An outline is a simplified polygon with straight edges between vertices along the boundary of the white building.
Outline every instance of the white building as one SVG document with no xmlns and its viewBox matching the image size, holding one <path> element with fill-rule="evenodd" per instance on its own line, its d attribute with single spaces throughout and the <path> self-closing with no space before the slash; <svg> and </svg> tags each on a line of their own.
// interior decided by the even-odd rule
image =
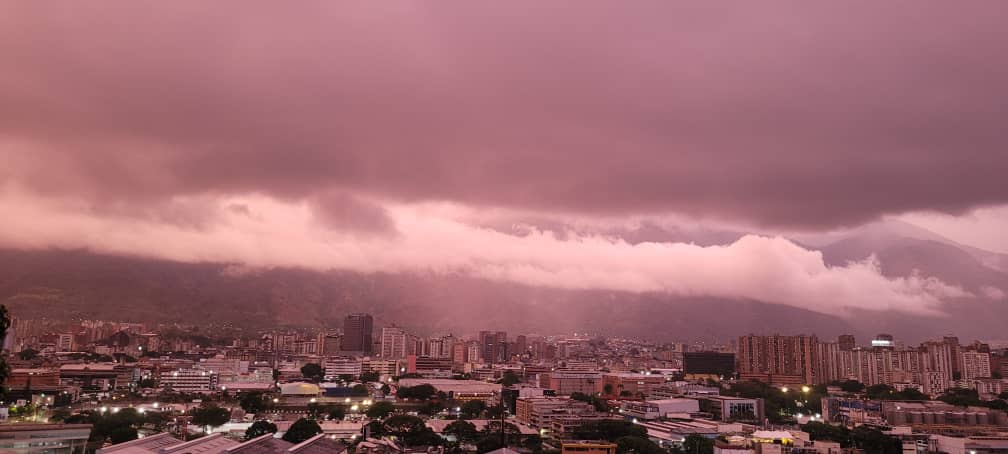
<svg viewBox="0 0 1008 454">
<path fill-rule="evenodd" d="M 338 357 L 327 357 L 323 363 L 324 373 L 326 377 L 338 377 L 342 375 L 347 375 L 356 378 L 362 374 L 362 360 L 354 357 L 336 356 Z"/>
<path fill-rule="evenodd" d="M 961 353 L 962 363 L 962 379 L 967 380 L 972 380 L 978 378 L 987 378 L 991 377 L 990 353 L 971 351 L 964 351 Z"/>
<path fill-rule="evenodd" d="M 160 376 L 160 384 L 163 389 L 178 392 L 210 392 L 217 389 L 218 381 L 218 374 L 200 369 L 178 369 L 178 370 L 162 372 Z"/>
</svg>

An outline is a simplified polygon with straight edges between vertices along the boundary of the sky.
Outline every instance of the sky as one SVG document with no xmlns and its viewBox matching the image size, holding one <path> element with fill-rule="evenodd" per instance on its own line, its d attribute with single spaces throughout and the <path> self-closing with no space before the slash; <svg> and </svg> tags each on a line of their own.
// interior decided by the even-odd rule
<svg viewBox="0 0 1008 454">
<path fill-rule="evenodd" d="M 789 233 L 826 234 L 894 218 L 973 246 L 1008 254 L 1008 127 L 1008 39 L 1003 2 L 978 0 L 964 3 L 874 2 L 534 2 L 300 2 L 295 5 L 250 1 L 193 2 L 5 3 L 0 11 L 0 247 L 73 248 L 184 261 L 222 261 L 254 267 L 452 272 L 536 286 L 713 296 L 774 302 L 841 315 L 858 308 L 934 315 L 945 299 L 972 296 L 969 290 L 923 274 L 884 276 L 876 258 L 827 267 L 820 252 L 787 239 Z M 625 234 L 653 224 L 678 230 L 747 232 L 729 242 L 704 242 L 688 234 L 634 240 Z"/>
</svg>

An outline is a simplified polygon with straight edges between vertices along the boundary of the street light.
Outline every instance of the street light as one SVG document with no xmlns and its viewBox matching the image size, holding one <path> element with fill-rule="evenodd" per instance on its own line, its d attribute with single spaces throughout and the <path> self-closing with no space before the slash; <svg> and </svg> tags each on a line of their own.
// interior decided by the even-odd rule
<svg viewBox="0 0 1008 454">
<path fill-rule="evenodd" d="M 788 392 L 788 388 L 786 387 L 782 387 L 781 390 L 782 392 L 786 393 Z"/>
<path fill-rule="evenodd" d="M 802 386 L 801 390 L 802 390 L 803 393 L 807 393 L 811 390 L 810 389 L 808 386 Z"/>
</svg>

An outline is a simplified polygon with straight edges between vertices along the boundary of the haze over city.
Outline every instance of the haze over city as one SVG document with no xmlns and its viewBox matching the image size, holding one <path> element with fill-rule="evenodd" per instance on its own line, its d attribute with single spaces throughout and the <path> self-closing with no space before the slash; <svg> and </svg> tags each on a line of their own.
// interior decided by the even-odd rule
<svg viewBox="0 0 1008 454">
<path fill-rule="evenodd" d="M 521 1 L 340 2 L 188 1 L 0 1 L 0 454 L 1007 454 L 1008 440 L 1008 32 L 1005 2 L 847 1 L 843 2 Z"/>
</svg>

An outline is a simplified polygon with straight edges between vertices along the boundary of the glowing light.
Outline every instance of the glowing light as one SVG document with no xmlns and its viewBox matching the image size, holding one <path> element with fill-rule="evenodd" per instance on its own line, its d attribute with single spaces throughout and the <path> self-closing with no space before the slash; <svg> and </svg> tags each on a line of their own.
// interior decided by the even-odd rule
<svg viewBox="0 0 1008 454">
<path fill-rule="evenodd" d="M 356 405 L 351 406 L 351 410 L 353 411 L 357 411 L 359 408 L 359 406 L 355 404 Z"/>
<path fill-rule="evenodd" d="M 808 386 L 802 386 L 801 390 L 802 390 L 803 393 L 807 393 L 811 390 L 810 389 Z"/>
<path fill-rule="evenodd" d="M 279 401 L 279 399 L 278 398 L 274 398 L 273 401 L 273 403 L 278 403 Z"/>
<path fill-rule="evenodd" d="M 788 388 L 787 387 L 783 387 L 782 386 L 781 391 L 785 393 L 788 392 Z"/>
</svg>

